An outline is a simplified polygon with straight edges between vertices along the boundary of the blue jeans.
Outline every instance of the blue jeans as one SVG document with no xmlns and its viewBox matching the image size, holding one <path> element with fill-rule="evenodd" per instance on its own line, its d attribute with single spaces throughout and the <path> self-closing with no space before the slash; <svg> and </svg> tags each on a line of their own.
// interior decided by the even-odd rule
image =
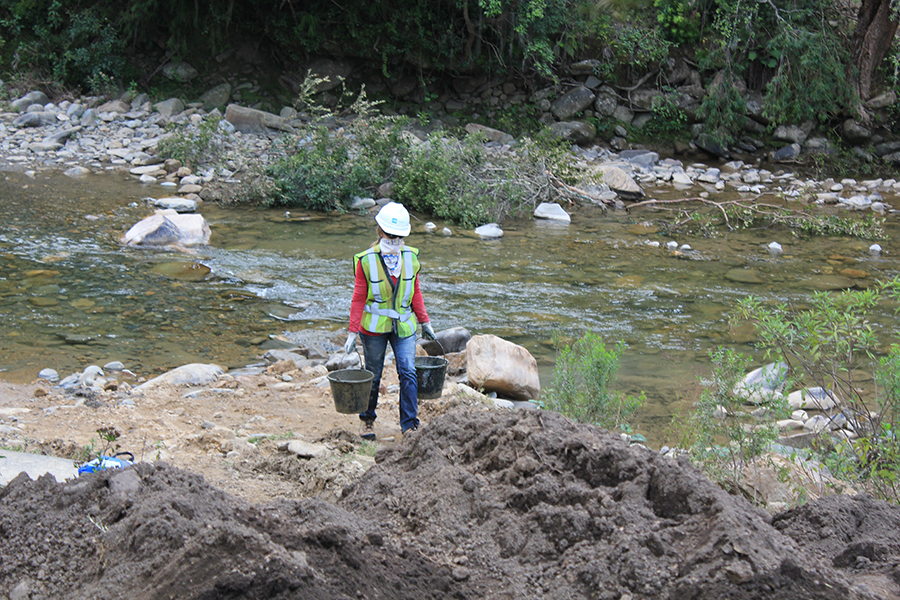
<svg viewBox="0 0 900 600">
<path fill-rule="evenodd" d="M 394 353 L 399 380 L 400 401 L 399 406 L 401 431 L 404 432 L 413 427 L 418 427 L 417 377 L 415 367 L 416 334 L 401 339 L 396 332 L 375 335 L 368 335 L 361 332 L 359 337 L 364 351 L 365 361 L 365 368 L 374 374 L 367 411 L 359 415 L 360 419 L 373 421 L 377 418 L 376 410 L 387 345 L 390 343 Z"/>
</svg>

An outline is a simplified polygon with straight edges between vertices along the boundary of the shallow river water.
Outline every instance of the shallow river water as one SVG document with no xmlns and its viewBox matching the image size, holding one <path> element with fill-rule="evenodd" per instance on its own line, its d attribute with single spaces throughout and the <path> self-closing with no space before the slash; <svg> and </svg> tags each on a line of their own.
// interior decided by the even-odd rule
<svg viewBox="0 0 900 600">
<path fill-rule="evenodd" d="M 120 172 L 74 180 L 55 173 L 38 173 L 34 179 L 12 172 L 0 176 L 0 377 L 15 382 L 33 381 L 41 368 L 54 368 L 63 376 L 91 365 L 119 359 L 135 373 L 150 374 L 191 362 L 215 362 L 232 368 L 259 362 L 258 343 L 275 333 L 333 350 L 330 339 L 345 329 L 353 283 L 351 255 L 373 242 L 373 217 L 225 208 L 205 203 L 200 210 L 214 232 L 209 246 L 188 251 L 123 248 L 118 241 L 124 231 L 153 211 L 142 198 L 168 195 L 158 186 L 142 186 Z M 572 208 L 572 225 L 562 226 L 530 221 L 503 223 L 504 238 L 487 242 L 451 224 L 452 236 L 425 233 L 424 220 L 415 222 L 408 243 L 420 249 L 422 290 L 436 330 L 462 325 L 473 334 L 492 333 L 526 346 L 538 360 L 544 386 L 553 378 L 554 336 L 576 336 L 590 328 L 611 345 L 622 339 L 627 345 L 615 387 L 629 393 L 647 392 L 647 403 L 635 421 L 636 429 L 660 441 L 671 416 L 686 411 L 699 392 L 698 377 L 709 371 L 708 351 L 723 344 L 764 360 L 752 346 L 752 330 L 729 325 L 729 315 L 738 300 L 752 294 L 771 301 L 803 302 L 814 290 L 842 289 L 897 275 L 900 257 L 894 250 L 900 237 L 894 214 L 887 216 L 889 239 L 879 241 L 884 250 L 880 257 L 869 254 L 870 241 L 847 238 L 795 238 L 786 230 L 724 232 L 718 237 L 667 237 L 641 223 L 663 217 L 651 208 L 609 213 L 593 207 Z M 664 247 L 672 238 L 692 248 L 677 256 Z M 785 253 L 774 258 L 765 247 L 774 240 L 783 245 Z M 893 329 L 895 321 L 886 310 L 882 325 Z M 682 195 L 671 190 L 657 190 L 653 197 Z"/>
</svg>

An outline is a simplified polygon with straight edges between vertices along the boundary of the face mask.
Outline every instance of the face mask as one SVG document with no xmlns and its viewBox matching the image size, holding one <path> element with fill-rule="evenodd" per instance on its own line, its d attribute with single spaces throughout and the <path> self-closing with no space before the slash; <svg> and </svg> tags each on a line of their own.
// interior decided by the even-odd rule
<svg viewBox="0 0 900 600">
<path fill-rule="evenodd" d="M 382 254 L 392 254 L 399 255 L 402 243 L 402 238 L 391 239 L 385 238 L 381 238 L 379 243 Z"/>
</svg>

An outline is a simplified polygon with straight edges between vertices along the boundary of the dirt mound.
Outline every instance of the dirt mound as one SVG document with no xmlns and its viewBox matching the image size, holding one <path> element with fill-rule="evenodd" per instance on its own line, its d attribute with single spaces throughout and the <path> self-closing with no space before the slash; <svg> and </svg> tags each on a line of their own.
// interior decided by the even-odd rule
<svg viewBox="0 0 900 600">
<path fill-rule="evenodd" d="M 852 582 L 830 557 L 844 552 L 837 544 L 815 547 L 817 518 L 814 508 L 775 520 L 784 533 L 771 525 L 767 516 L 740 499 L 730 497 L 692 468 L 548 412 L 456 412 L 445 414 L 402 442 L 378 451 L 374 465 L 334 505 L 318 499 L 251 504 L 210 486 L 203 478 L 162 463 L 142 463 L 123 471 L 108 471 L 60 485 L 48 475 L 34 482 L 22 475 L 0 491 L 0 597 L 35 598 L 261 598 L 456 598 L 460 599 L 565 598 L 725 598 L 820 599 L 889 597 Z M 844 526 L 879 544 L 874 556 L 897 556 L 897 544 L 889 538 L 896 529 L 899 509 L 879 504 L 878 520 L 892 528 L 875 537 L 877 522 L 860 527 L 860 515 L 832 520 L 836 536 Z"/>
<path fill-rule="evenodd" d="M 726 494 L 686 462 L 678 463 L 645 449 L 633 447 L 590 426 L 576 425 L 557 414 L 539 410 L 507 413 L 457 413 L 437 418 L 409 444 L 376 454 L 377 465 L 348 490 L 340 505 L 366 518 L 386 524 L 391 532 L 436 562 L 454 565 L 457 580 L 465 576 L 489 598 L 744 598 L 825 599 L 873 597 L 868 591 L 852 584 L 843 574 L 804 552 L 797 543 L 771 526 L 767 516 L 742 500 Z"/>
<path fill-rule="evenodd" d="M 849 570 L 855 580 L 863 582 L 869 587 L 877 590 L 887 597 L 900 598 L 900 510 L 896 507 L 864 495 L 854 496 L 832 495 L 780 514 L 772 521 L 775 528 L 789 536 L 801 544 L 805 552 L 839 568 Z"/>
<path fill-rule="evenodd" d="M 448 598 L 451 581 L 449 570 L 386 543 L 380 528 L 320 499 L 252 506 L 208 485 L 201 477 L 166 465 L 142 463 L 124 471 L 106 471 L 62 486 L 48 475 L 33 483 L 23 474 L 0 492 L 0 505 L 0 594 L 16 598 L 139 599 L 161 598 L 322 599 L 351 598 Z M 462 583 L 452 583 L 457 597 L 473 597 Z"/>
</svg>

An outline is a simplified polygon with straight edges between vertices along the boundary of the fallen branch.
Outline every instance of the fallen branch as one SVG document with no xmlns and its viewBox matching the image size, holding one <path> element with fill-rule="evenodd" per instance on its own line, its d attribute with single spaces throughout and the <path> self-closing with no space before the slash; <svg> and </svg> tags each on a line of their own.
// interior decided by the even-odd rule
<svg viewBox="0 0 900 600">
<path fill-rule="evenodd" d="M 672 200 L 662 200 L 652 199 L 629 205 L 626 206 L 626 210 L 630 210 L 642 206 L 654 204 L 671 204 L 691 202 L 699 202 L 707 205 L 716 207 L 722 214 L 726 225 L 731 231 L 732 228 L 727 213 L 724 207 L 725 204 L 740 204 L 742 201 L 731 201 L 724 203 L 719 203 L 698 197 L 685 198 Z"/>
<path fill-rule="evenodd" d="M 544 171 L 550 183 L 557 193 L 571 202 L 587 202 L 600 205 L 605 210 L 609 204 L 612 207 L 613 203 L 574 186 L 568 185 L 548 171 Z"/>
</svg>

